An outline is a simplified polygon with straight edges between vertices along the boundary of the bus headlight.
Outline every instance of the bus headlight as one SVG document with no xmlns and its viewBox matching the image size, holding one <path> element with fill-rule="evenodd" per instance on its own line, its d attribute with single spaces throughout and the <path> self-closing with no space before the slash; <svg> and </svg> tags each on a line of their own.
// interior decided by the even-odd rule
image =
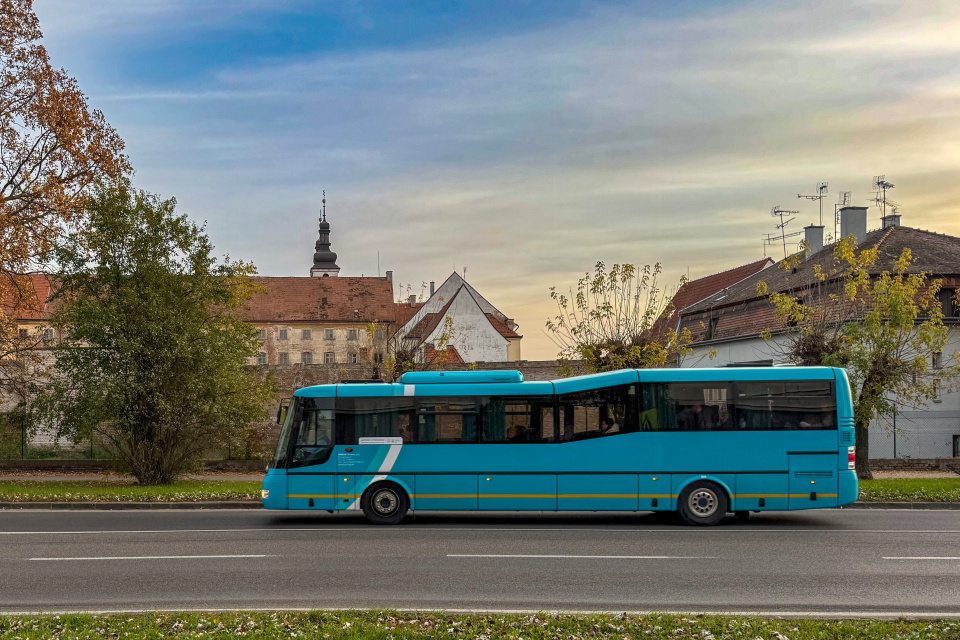
<svg viewBox="0 0 960 640">
<path fill-rule="evenodd" d="M 269 490 L 261 490 L 261 496 L 263 500 L 265 500 L 269 498 Z"/>
</svg>

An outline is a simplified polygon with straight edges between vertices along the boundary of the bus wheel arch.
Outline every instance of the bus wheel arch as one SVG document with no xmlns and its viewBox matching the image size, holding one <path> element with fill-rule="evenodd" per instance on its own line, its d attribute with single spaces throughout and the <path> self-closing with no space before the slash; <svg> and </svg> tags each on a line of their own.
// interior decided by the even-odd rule
<svg viewBox="0 0 960 640">
<path fill-rule="evenodd" d="M 678 498 L 677 509 L 681 517 L 689 524 L 697 526 L 711 526 L 717 524 L 726 514 L 730 505 L 730 500 L 728 491 L 722 484 L 713 480 L 696 480 L 686 485 L 680 493 Z"/>
<path fill-rule="evenodd" d="M 410 503 L 409 496 L 405 489 L 395 482 L 389 481 L 381 481 L 374 483 L 365 490 L 361 499 L 361 508 L 369 521 L 374 524 L 397 524 L 403 520 L 409 510 Z"/>
</svg>

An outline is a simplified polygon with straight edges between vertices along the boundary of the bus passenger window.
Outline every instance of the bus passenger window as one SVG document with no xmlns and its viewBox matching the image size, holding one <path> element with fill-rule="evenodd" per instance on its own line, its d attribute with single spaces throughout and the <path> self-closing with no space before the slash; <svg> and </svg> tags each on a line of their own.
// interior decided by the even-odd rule
<svg viewBox="0 0 960 640">
<path fill-rule="evenodd" d="M 636 398 L 636 385 L 622 385 L 575 393 L 559 395 L 560 423 L 560 441 L 570 441 L 605 436 L 610 436 L 639 430 L 638 419 L 635 402 Z"/>
<path fill-rule="evenodd" d="M 346 397 L 336 399 L 337 444 L 358 444 L 360 438 L 375 437 L 402 437 L 405 443 L 413 441 L 414 432 L 411 427 L 414 411 L 413 398 L 401 397 Z"/>
<path fill-rule="evenodd" d="M 695 383 L 647 383 L 643 385 L 641 397 L 640 420 L 642 430 L 693 431 L 730 430 L 733 426 L 728 398 L 728 385 L 724 382 Z"/>
<path fill-rule="evenodd" d="M 430 399 L 420 399 L 417 415 L 417 443 L 472 443 L 478 441 L 476 401 L 472 398 L 446 398 Z"/>
<path fill-rule="evenodd" d="M 528 398 L 507 396 L 486 398 L 482 400 L 481 411 L 483 426 L 483 442 L 498 442 L 521 443 L 554 441 L 553 397 L 536 397 Z"/>
<path fill-rule="evenodd" d="M 836 405 L 831 380 L 817 381 L 762 381 L 737 383 L 736 418 L 738 428 L 745 430 L 783 430 L 836 429 Z"/>
</svg>

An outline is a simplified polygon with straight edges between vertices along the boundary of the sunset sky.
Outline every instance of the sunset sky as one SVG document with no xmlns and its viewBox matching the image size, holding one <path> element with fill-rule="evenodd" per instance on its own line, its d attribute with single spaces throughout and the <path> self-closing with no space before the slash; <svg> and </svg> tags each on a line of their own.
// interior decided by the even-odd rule
<svg viewBox="0 0 960 640">
<path fill-rule="evenodd" d="M 596 262 L 663 263 L 668 284 L 688 272 L 693 279 L 763 257 L 762 237 L 775 232 L 772 206 L 801 210 L 789 231 L 817 221 L 817 203 L 796 198 L 829 181 L 825 210 L 831 215 L 839 191 L 853 191 L 853 204 L 870 204 L 872 176 L 885 173 L 906 225 L 960 236 L 960 2 L 572 2 L 557 0 L 452 2 L 220 0 L 34 0 L 52 62 L 75 76 L 94 107 L 101 109 L 126 142 L 140 188 L 177 199 L 179 211 L 207 223 L 218 252 L 254 262 L 263 276 L 309 275 L 322 189 L 342 275 L 375 275 L 393 269 L 398 297 L 421 293 L 421 284 L 467 268 L 467 279 L 492 303 L 519 322 L 525 359 L 553 358 L 557 350 L 542 329 L 553 311 L 549 287 L 568 288 Z M 870 207 L 869 225 L 879 227 L 877 209 Z"/>
</svg>

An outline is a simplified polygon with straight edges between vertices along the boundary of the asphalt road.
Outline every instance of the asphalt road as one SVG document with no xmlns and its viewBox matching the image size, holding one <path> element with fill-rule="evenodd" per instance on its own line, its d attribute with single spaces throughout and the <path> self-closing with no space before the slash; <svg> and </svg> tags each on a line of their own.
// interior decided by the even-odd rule
<svg viewBox="0 0 960 640">
<path fill-rule="evenodd" d="M 241 510 L 176 510 L 168 511 L 0 511 L 0 612 L 114 611 L 172 609 L 252 609 L 358 607 L 467 610 L 545 610 L 778 612 L 788 614 L 915 615 L 960 613 L 960 511 L 848 510 L 755 515 L 748 523 L 730 519 L 710 529 L 686 528 L 667 515 L 439 515 L 421 516 L 395 527 L 374 527 L 353 514 L 336 516 Z"/>
</svg>

